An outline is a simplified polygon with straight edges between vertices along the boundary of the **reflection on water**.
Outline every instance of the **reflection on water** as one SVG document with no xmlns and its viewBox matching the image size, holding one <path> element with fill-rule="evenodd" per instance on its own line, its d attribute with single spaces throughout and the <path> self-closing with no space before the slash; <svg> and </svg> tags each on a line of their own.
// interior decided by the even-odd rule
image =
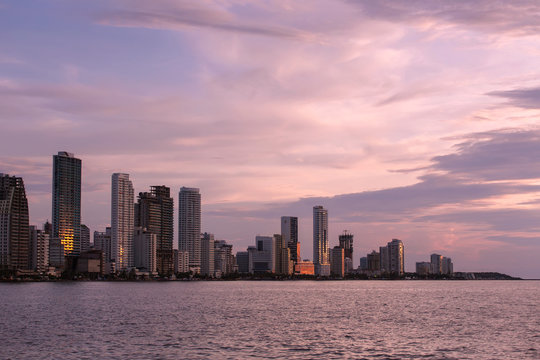
<svg viewBox="0 0 540 360">
<path fill-rule="evenodd" d="M 0 284 L 0 335 L 3 340 L 0 349 L 0 358 L 27 359 L 92 358 L 142 359 L 215 358 L 341 358 L 392 359 L 416 358 L 459 359 L 540 359 L 540 282 L 525 281 L 239 281 L 235 282 L 168 282 L 126 283 L 100 282 Z"/>
</svg>

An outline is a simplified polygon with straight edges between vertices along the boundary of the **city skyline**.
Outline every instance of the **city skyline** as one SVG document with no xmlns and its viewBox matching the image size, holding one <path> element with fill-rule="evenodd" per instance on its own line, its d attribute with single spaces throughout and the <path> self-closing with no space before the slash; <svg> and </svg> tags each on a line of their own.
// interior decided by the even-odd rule
<svg viewBox="0 0 540 360">
<path fill-rule="evenodd" d="M 454 260 L 456 269 L 467 271 L 498 271 L 528 278 L 540 278 L 537 259 L 540 254 L 540 171 L 535 161 L 540 155 L 540 87 L 537 60 L 540 45 L 538 3 L 525 1 L 508 4 L 483 1 L 468 3 L 413 2 L 406 6 L 394 1 L 314 1 L 249 3 L 233 1 L 183 2 L 95 1 L 84 8 L 69 1 L 24 3 L 0 1 L 0 126 L 0 172 L 24 179 L 32 226 L 51 221 L 51 155 L 66 150 L 82 159 L 81 222 L 102 233 L 110 225 L 111 173 L 129 173 L 136 193 L 162 183 L 175 194 L 182 186 L 197 187 L 202 191 L 202 230 L 243 249 L 252 244 L 254 235 L 279 233 L 281 215 L 298 217 L 298 239 L 303 257 L 312 257 L 312 206 L 319 204 L 329 211 L 329 248 L 338 244 L 338 236 L 346 229 L 354 233 L 355 260 L 396 237 L 407 243 L 406 269 L 411 270 L 430 253 L 443 254 Z M 178 225 L 175 218 L 173 243 L 176 248 Z"/>
</svg>

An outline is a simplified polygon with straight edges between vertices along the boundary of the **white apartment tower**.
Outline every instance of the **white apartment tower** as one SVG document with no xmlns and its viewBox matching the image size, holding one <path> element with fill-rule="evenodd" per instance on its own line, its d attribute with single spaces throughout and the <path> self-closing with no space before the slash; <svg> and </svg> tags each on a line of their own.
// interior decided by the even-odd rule
<svg viewBox="0 0 540 360">
<path fill-rule="evenodd" d="M 399 275 L 403 275 L 405 271 L 404 266 L 404 246 L 402 241 L 398 239 L 392 239 L 392 241 L 387 244 L 388 251 L 389 267 L 389 272 L 395 274 Z"/>
<path fill-rule="evenodd" d="M 322 264 L 329 264 L 329 254 L 328 231 L 328 211 L 321 206 L 313 206 L 313 262 L 316 266 Z"/>
<path fill-rule="evenodd" d="M 179 194 L 179 230 L 178 249 L 181 251 L 187 251 L 189 254 L 189 259 L 190 267 L 201 267 L 201 196 L 198 188 L 193 188 L 181 187 Z"/>
<path fill-rule="evenodd" d="M 157 274 L 157 234 L 145 231 L 146 230 L 140 227 L 136 227 L 134 231 L 134 239 L 133 243 L 134 251 L 134 266 L 153 274 Z"/>
<path fill-rule="evenodd" d="M 134 249 L 133 245 L 134 219 L 134 192 L 132 183 L 129 179 L 129 174 L 115 173 L 112 176 L 111 236 L 112 248 L 112 257 L 115 261 L 117 270 L 121 271 L 134 266 Z"/>
</svg>

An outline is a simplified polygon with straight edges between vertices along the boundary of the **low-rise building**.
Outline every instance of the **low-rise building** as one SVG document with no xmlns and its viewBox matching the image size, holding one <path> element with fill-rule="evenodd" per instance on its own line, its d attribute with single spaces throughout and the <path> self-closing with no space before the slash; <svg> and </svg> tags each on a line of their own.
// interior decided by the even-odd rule
<svg viewBox="0 0 540 360">
<path fill-rule="evenodd" d="M 422 276 L 430 274 L 431 268 L 431 263 L 429 262 L 416 262 L 416 272 L 418 275 L 422 275 Z"/>
<path fill-rule="evenodd" d="M 299 275 L 315 275 L 315 267 L 314 263 L 308 260 L 299 260 L 294 266 L 294 274 Z"/>
</svg>

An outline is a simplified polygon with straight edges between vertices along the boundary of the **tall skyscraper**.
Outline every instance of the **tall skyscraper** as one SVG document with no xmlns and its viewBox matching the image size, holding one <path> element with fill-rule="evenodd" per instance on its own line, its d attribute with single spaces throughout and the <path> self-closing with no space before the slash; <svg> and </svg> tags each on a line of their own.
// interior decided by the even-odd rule
<svg viewBox="0 0 540 360">
<path fill-rule="evenodd" d="M 315 264 L 316 270 L 318 265 L 325 264 L 323 265 L 329 264 L 329 254 L 328 231 L 328 211 L 321 206 L 314 206 L 313 209 L 313 263 Z"/>
<path fill-rule="evenodd" d="M 434 274 L 442 274 L 443 258 L 443 256 L 438 254 L 431 254 L 430 258 L 431 260 L 431 273 Z"/>
<path fill-rule="evenodd" d="M 146 228 L 147 231 L 158 235 L 157 240 L 157 271 L 161 274 L 165 275 L 172 274 L 174 269 L 173 262 L 173 204 L 173 200 L 170 196 L 170 188 L 163 186 L 152 186 L 150 192 L 139 193 L 138 202 L 135 207 L 135 226 Z"/>
<path fill-rule="evenodd" d="M 198 188 L 192 188 L 182 187 L 179 193 L 179 226 L 178 230 L 179 234 L 178 243 L 178 247 L 180 251 L 189 251 L 189 256 L 190 266 L 197 267 L 201 267 L 201 196 Z"/>
<path fill-rule="evenodd" d="M 390 266 L 389 271 L 390 273 L 399 275 L 403 275 L 405 270 L 404 267 L 404 246 L 402 241 L 398 239 L 392 239 L 392 241 L 387 244 L 388 251 L 389 265 Z"/>
<path fill-rule="evenodd" d="M 81 160 L 74 157 L 74 154 L 62 151 L 53 156 L 53 177 L 52 200 L 52 234 L 51 238 L 58 238 L 64 249 L 64 255 L 78 255 L 80 251 L 81 200 Z"/>
<path fill-rule="evenodd" d="M 274 259 L 275 267 L 275 272 L 279 274 L 289 275 L 294 272 L 294 264 L 291 259 L 291 252 L 289 247 L 287 243 L 281 234 L 274 234 L 274 238 L 275 248 L 274 252 L 275 260 Z"/>
<path fill-rule="evenodd" d="M 25 192 L 24 182 L 22 178 L 0 173 L 0 268 L 21 269 L 28 269 L 31 262 L 30 250 L 29 246 L 30 240 L 30 234 L 28 204 Z"/>
<path fill-rule="evenodd" d="M 112 175 L 111 208 L 111 234 L 113 257 L 115 259 L 117 270 L 121 271 L 134 266 L 134 247 L 133 243 L 134 231 L 134 192 L 132 183 L 129 179 L 129 174 L 115 173 Z"/>
<path fill-rule="evenodd" d="M 453 274 L 453 264 L 451 258 L 443 257 L 442 262 L 442 274 L 451 275 Z"/>
<path fill-rule="evenodd" d="M 350 267 L 352 268 L 354 264 L 353 259 L 353 234 L 350 233 L 346 230 L 344 230 L 343 234 L 339 235 L 339 246 L 344 249 L 344 258 L 346 259 L 350 259 Z"/>
<path fill-rule="evenodd" d="M 286 244 L 290 250 L 291 260 L 295 263 L 301 260 L 300 253 L 300 244 L 298 238 L 298 218 L 289 216 L 281 216 L 281 236 L 282 234 L 284 244 Z"/>
</svg>

